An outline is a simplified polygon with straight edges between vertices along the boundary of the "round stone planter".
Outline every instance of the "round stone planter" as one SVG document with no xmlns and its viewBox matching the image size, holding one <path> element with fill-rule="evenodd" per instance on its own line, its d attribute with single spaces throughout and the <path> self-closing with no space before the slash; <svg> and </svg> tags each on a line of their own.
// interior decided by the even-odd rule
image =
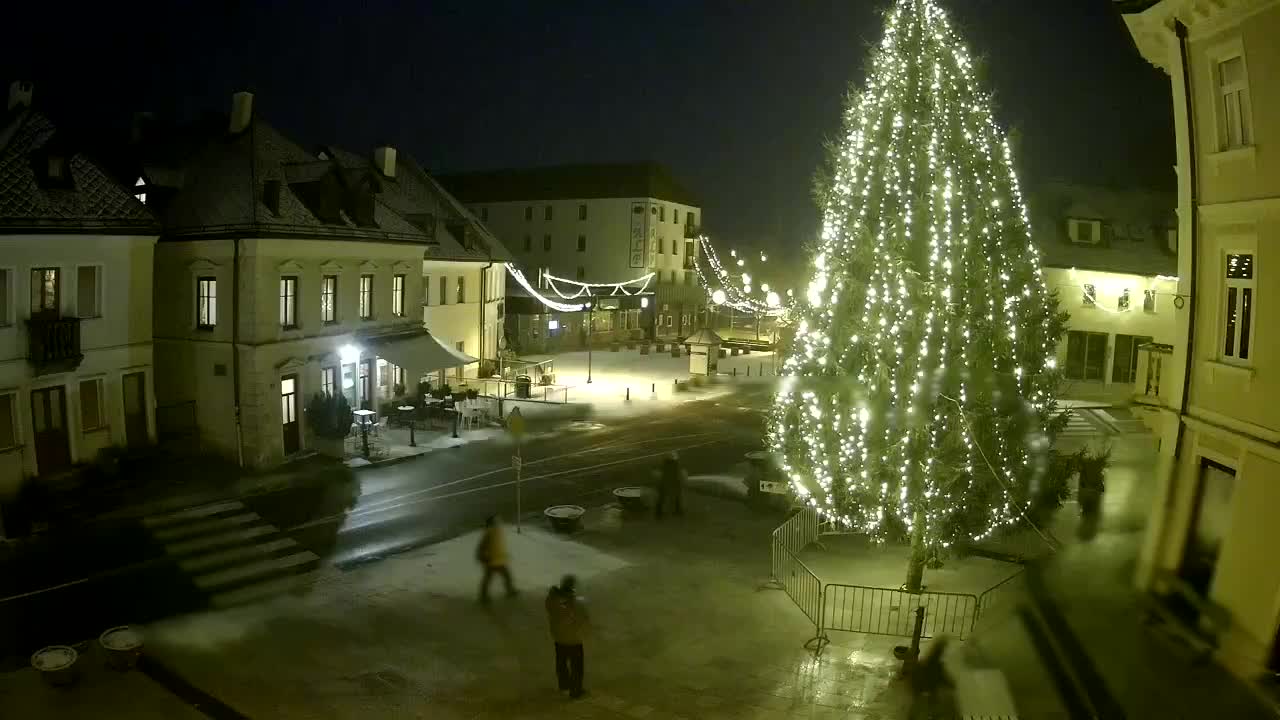
<svg viewBox="0 0 1280 720">
<path fill-rule="evenodd" d="M 120 626 L 106 630 L 100 635 L 99 642 L 106 654 L 108 666 L 115 670 L 126 671 L 134 668 L 141 653 L 143 644 L 141 636 L 138 632 L 127 626 Z"/>
<path fill-rule="evenodd" d="M 613 490 L 613 494 L 624 511 L 640 511 L 645 509 L 644 494 L 644 488 L 635 486 L 617 488 Z"/>
<path fill-rule="evenodd" d="M 585 512 L 584 508 L 574 505 L 558 505 L 545 508 L 544 513 L 549 520 L 553 529 L 560 533 L 571 533 L 581 529 L 581 518 Z"/>
<path fill-rule="evenodd" d="M 68 686 L 76 681 L 76 670 L 75 665 L 78 658 L 78 652 L 70 646 L 55 645 L 43 648 L 35 652 L 31 658 L 31 665 L 40 672 L 41 676 L 46 683 L 53 686 Z"/>
</svg>

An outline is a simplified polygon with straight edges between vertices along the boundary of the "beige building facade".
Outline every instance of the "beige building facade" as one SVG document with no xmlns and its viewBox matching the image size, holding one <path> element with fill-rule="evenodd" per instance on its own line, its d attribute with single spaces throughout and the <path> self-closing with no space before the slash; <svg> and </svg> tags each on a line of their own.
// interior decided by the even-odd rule
<svg viewBox="0 0 1280 720">
<path fill-rule="evenodd" d="M 1212 3 L 1166 0 L 1119 4 L 1141 54 L 1170 76 L 1178 152 L 1179 202 L 1179 295 L 1185 307 L 1179 314 L 1181 339 L 1169 357 L 1181 382 L 1167 396 L 1157 499 L 1137 577 L 1143 587 L 1170 575 L 1224 611 L 1230 620 L 1217 655 L 1220 661 L 1248 678 L 1280 670 L 1280 565 L 1274 558 L 1280 539 L 1280 387 L 1280 337 L 1275 320 L 1280 279 L 1270 261 L 1280 259 L 1280 91 L 1271 80 L 1280 72 L 1280 3 L 1275 0 L 1220 0 Z"/>
</svg>

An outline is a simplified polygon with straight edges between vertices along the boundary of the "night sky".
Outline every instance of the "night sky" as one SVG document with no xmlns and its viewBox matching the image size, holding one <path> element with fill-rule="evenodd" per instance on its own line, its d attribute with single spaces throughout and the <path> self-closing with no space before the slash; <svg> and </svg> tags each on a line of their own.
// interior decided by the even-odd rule
<svg viewBox="0 0 1280 720">
<path fill-rule="evenodd" d="M 0 79 L 34 78 L 37 101 L 65 122 L 125 127 L 136 110 L 187 119 L 207 110 L 226 112 L 232 91 L 251 89 L 260 115 L 305 144 L 327 142 L 359 151 L 387 142 L 411 153 L 433 171 L 459 171 L 569 162 L 657 161 L 667 164 L 704 202 L 707 228 L 726 244 L 793 250 L 814 234 L 818 214 L 811 197 L 812 175 L 823 159 L 822 143 L 836 131 L 848 83 L 860 80 L 869 48 L 879 40 L 886 0 L 720 0 L 458 2 L 209 2 L 199 11 L 190 3 L 93 3 L 78 11 L 73 3 L 44 2 L 49 11 L 8 9 L 0 57 Z M 1141 59 L 1107 0 L 941 0 L 984 63 L 1001 123 L 1019 130 L 1023 174 L 1111 184 L 1172 186 L 1173 145 L 1168 78 Z"/>
</svg>

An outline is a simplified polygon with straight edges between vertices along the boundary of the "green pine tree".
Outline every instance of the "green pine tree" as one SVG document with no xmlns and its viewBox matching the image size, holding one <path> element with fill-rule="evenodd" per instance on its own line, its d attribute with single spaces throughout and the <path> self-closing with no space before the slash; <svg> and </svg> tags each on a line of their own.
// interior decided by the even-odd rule
<svg viewBox="0 0 1280 720">
<path fill-rule="evenodd" d="M 1045 288 L 1007 138 L 993 120 L 990 99 L 974 78 L 974 62 L 935 0 L 894 0 L 863 90 L 852 92 L 840 140 L 834 144 L 828 178 L 823 183 L 823 223 L 806 300 L 797 307 L 795 337 L 770 422 L 770 439 L 798 495 L 836 522 L 880 540 L 910 540 L 913 550 L 906 586 L 918 591 L 925 563 L 956 543 L 977 541 L 1018 520 L 1049 472 L 1057 375 L 1054 352 L 1067 319 Z"/>
</svg>

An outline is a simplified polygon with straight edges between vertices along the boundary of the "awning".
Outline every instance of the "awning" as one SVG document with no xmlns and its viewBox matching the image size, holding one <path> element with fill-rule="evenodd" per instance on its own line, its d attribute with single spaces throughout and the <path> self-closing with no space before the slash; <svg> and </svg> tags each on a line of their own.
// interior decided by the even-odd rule
<svg viewBox="0 0 1280 720">
<path fill-rule="evenodd" d="M 419 331 L 367 338 L 369 350 L 384 358 L 405 370 L 406 377 L 417 378 L 438 370 L 458 367 L 477 362 L 476 358 L 451 348 L 424 329 Z"/>
</svg>

